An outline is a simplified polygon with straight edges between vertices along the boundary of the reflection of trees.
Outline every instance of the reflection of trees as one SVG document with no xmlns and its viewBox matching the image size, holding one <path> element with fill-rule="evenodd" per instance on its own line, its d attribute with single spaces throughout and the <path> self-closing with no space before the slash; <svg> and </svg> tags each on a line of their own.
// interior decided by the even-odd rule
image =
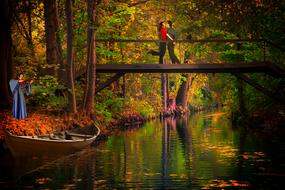
<svg viewBox="0 0 285 190">
<path fill-rule="evenodd" d="M 160 160 L 161 156 L 161 144 L 162 129 L 161 125 L 159 121 L 153 121 L 155 122 L 150 122 L 142 128 L 135 130 L 125 131 L 119 136 L 110 137 L 107 143 L 106 147 L 109 151 L 100 158 L 103 159 L 101 163 L 96 164 L 105 166 L 99 170 L 97 166 L 97 176 L 99 171 L 102 178 L 108 180 L 107 185 L 107 189 L 118 188 L 132 188 L 138 184 L 135 183 L 141 182 L 144 184 L 150 183 L 149 180 L 144 180 L 147 178 L 153 179 L 151 178 L 159 177 L 159 173 L 161 170 Z"/>
<path fill-rule="evenodd" d="M 191 157 L 193 154 L 192 137 L 191 128 L 190 130 L 189 123 L 189 118 L 190 117 L 186 116 L 177 121 L 179 122 L 176 129 L 179 139 L 180 140 L 183 147 L 183 153 L 185 157 L 185 163 L 187 171 L 190 171 L 191 169 Z M 190 177 L 189 174 L 188 177 Z"/>
<path fill-rule="evenodd" d="M 239 155 L 243 155 L 246 151 L 246 147 L 248 132 L 245 130 L 241 130 L 239 134 Z M 237 162 L 237 176 L 241 176 L 244 175 L 244 164 L 245 164 L 243 159 L 238 159 Z"/>
<path fill-rule="evenodd" d="M 21 170 L 29 165 L 30 170 L 21 176 L 16 183 L 17 186 L 25 187 L 26 186 L 31 186 L 36 189 L 39 189 L 43 187 L 49 187 L 52 189 L 57 189 L 62 188 L 65 186 L 75 187 L 77 185 L 78 181 L 82 181 L 84 178 L 84 183 L 80 183 L 81 187 L 80 189 L 85 189 L 93 187 L 93 179 L 95 171 L 95 162 L 91 162 L 88 158 L 93 159 L 95 157 L 89 158 L 95 153 L 91 150 L 88 149 L 72 154 L 66 156 L 60 155 L 53 155 L 49 156 L 45 155 L 40 157 L 27 157 L 17 158 L 14 162 L 15 166 Z M 33 167 L 37 165 L 37 169 Z M 85 171 L 82 173 L 79 171 Z"/>
<path fill-rule="evenodd" d="M 167 120 L 165 119 L 161 122 L 163 122 L 162 135 L 162 157 L 161 161 L 162 169 L 162 176 L 161 174 L 162 180 L 162 186 L 165 187 L 166 187 L 166 184 L 165 184 L 167 176 L 168 165 L 169 149 L 169 129 L 167 124 Z"/>
<path fill-rule="evenodd" d="M 50 182 L 50 179 L 53 178 L 57 179 L 58 175 L 61 180 L 61 183 L 70 180 L 75 172 L 77 171 L 72 171 L 72 172 L 65 170 L 65 167 L 58 167 L 60 166 L 64 166 L 64 160 L 67 160 L 73 157 L 75 155 L 56 154 L 52 153 L 48 154 L 43 155 L 30 156 L 32 155 L 25 156 L 15 157 L 7 153 L 4 158 L 1 158 L 1 166 L 0 164 L 1 172 L 0 178 L 2 181 L 2 173 L 5 173 L 5 177 L 10 180 L 11 185 L 19 185 L 21 186 L 26 184 L 30 185 L 34 183 L 38 178 L 42 178 L 47 179 L 44 183 Z M 58 183 L 52 183 L 58 188 L 62 186 L 59 181 Z M 72 170 L 77 170 L 72 168 Z M 65 175 L 65 177 L 62 176 Z"/>
<path fill-rule="evenodd" d="M 188 179 L 190 176 L 191 166 L 192 144 L 192 139 L 188 124 L 188 116 L 180 119 L 170 118 L 163 120 L 162 143 L 162 156 L 161 160 L 162 170 L 162 181 L 163 187 L 167 187 L 166 182 L 170 184 L 172 183 L 172 177 L 168 175 L 170 175 L 173 171 L 178 178 L 180 174 L 179 170 L 186 171 Z M 179 163 L 184 163 L 180 166 Z M 173 169 L 173 165 L 175 165 L 174 167 Z M 179 145 L 181 146 L 174 146 Z"/>
</svg>

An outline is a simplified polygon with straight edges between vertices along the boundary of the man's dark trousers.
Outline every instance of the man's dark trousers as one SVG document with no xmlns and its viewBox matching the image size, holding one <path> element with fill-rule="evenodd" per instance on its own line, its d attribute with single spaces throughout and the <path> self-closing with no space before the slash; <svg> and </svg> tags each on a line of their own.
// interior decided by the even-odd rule
<svg viewBox="0 0 285 190">
<path fill-rule="evenodd" d="M 173 42 L 168 42 L 167 47 L 168 45 L 168 50 L 170 58 L 172 62 L 172 64 L 180 64 L 180 62 L 176 55 L 175 56 L 174 50 L 174 46 Z"/>
</svg>

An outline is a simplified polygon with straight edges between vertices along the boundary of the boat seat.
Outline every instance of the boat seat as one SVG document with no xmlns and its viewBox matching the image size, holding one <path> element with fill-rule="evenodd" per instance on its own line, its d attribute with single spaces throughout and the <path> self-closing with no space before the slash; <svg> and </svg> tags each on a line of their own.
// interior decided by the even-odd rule
<svg viewBox="0 0 285 190">
<path fill-rule="evenodd" d="M 65 139 L 65 135 L 55 134 L 53 134 L 53 133 L 49 135 L 49 138 L 52 140 L 64 140 Z"/>
<path fill-rule="evenodd" d="M 92 138 L 93 136 L 92 135 L 80 134 L 70 132 L 66 131 L 65 133 L 66 137 L 72 137 L 87 138 Z"/>
</svg>

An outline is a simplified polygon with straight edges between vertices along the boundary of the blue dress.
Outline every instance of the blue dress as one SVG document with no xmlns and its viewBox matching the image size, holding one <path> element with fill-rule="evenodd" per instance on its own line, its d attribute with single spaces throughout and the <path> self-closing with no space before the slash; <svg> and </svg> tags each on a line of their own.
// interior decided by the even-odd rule
<svg viewBox="0 0 285 190">
<path fill-rule="evenodd" d="M 13 116 L 18 119 L 24 119 L 27 117 L 26 106 L 24 95 L 24 93 L 28 95 L 30 94 L 31 90 L 31 85 L 29 84 L 20 84 L 19 85 L 18 80 L 11 79 L 9 83 L 11 92 L 13 93 Z"/>
</svg>

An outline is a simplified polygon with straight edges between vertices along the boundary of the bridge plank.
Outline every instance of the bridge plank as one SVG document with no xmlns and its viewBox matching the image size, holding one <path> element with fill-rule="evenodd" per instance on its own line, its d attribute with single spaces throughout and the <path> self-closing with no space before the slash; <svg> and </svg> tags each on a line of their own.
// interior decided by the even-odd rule
<svg viewBox="0 0 285 190">
<path fill-rule="evenodd" d="M 283 74 L 280 69 L 276 69 L 276 67 L 273 67 L 270 62 L 258 62 L 244 63 L 214 63 L 208 64 L 210 63 L 188 64 L 97 64 L 96 67 L 97 73 L 156 73 L 266 73 L 274 75 Z"/>
</svg>

